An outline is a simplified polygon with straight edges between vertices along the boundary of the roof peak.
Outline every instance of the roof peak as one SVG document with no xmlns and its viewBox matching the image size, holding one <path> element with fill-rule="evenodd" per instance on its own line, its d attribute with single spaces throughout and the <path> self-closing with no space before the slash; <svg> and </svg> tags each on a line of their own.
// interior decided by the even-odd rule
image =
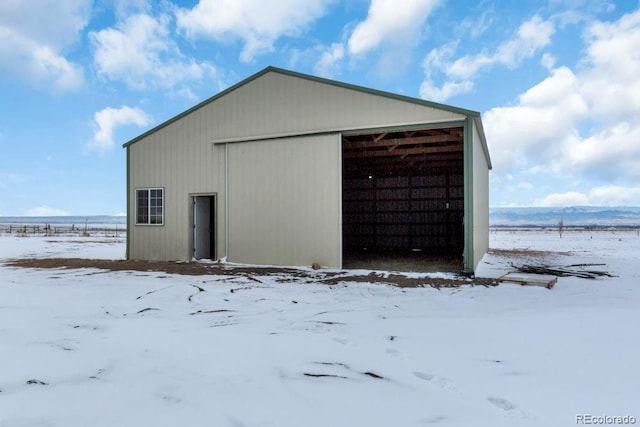
<svg viewBox="0 0 640 427">
<path fill-rule="evenodd" d="M 447 111 L 463 115 L 474 118 L 480 118 L 480 112 L 465 109 L 422 99 L 385 91 L 339 81 L 291 70 L 270 65 L 220 92 L 208 98 L 179 114 L 169 119 L 122 145 L 125 148 L 132 144 L 165 127 L 185 116 L 265 75 L 271 73 L 276 73 L 297 78 L 299 78 L 351 90 L 397 100 Z"/>
</svg>

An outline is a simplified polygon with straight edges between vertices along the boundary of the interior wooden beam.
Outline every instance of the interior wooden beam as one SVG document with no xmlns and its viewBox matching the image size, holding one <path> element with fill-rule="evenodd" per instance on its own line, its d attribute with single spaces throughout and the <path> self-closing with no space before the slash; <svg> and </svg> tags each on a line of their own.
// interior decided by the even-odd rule
<svg viewBox="0 0 640 427">
<path fill-rule="evenodd" d="M 451 128 L 441 128 L 418 130 L 412 129 L 393 131 L 388 131 L 377 133 L 367 133 L 343 135 L 343 140 L 353 142 L 371 140 L 372 138 L 376 138 L 381 135 L 385 136 L 390 135 L 392 139 L 396 135 L 400 137 L 413 137 L 414 135 L 425 136 L 437 136 L 446 134 L 461 138 L 463 135 L 463 129 L 460 127 L 455 127 Z"/>
<path fill-rule="evenodd" d="M 344 147 L 346 149 L 358 148 L 362 149 L 393 146 L 400 145 L 434 144 L 441 143 L 445 143 L 449 142 L 462 144 L 462 138 L 450 135 L 430 135 L 426 136 L 422 136 L 402 138 L 383 139 L 378 141 L 345 141 L 347 142 Z"/>
<path fill-rule="evenodd" d="M 385 132 L 378 135 L 373 138 L 373 142 L 377 142 L 384 138 L 389 134 Z"/>
<path fill-rule="evenodd" d="M 436 162 L 448 162 L 454 164 L 462 164 L 463 160 L 463 157 L 461 153 L 453 152 L 451 153 L 443 153 L 424 155 L 413 155 L 403 159 L 396 157 L 354 158 L 349 160 L 348 167 L 351 169 L 365 169 L 372 166 L 385 165 L 401 166 L 407 164 L 407 162 L 416 162 L 429 164 Z"/>
<path fill-rule="evenodd" d="M 381 150 L 345 151 L 343 154 L 343 158 L 360 158 L 402 156 L 417 154 L 424 154 L 441 153 L 462 151 L 462 145 L 455 144 L 457 145 L 437 146 L 420 146 L 409 148 L 399 148 L 392 152 L 392 153 L 387 150 Z"/>
</svg>

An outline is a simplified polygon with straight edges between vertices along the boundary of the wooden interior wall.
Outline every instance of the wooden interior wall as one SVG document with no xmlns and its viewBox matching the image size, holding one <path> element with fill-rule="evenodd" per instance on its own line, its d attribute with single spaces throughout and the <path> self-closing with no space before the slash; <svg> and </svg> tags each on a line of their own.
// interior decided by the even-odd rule
<svg viewBox="0 0 640 427">
<path fill-rule="evenodd" d="M 423 131 L 407 133 L 361 135 L 343 139 L 343 242 L 345 253 L 365 250 L 370 251 L 391 251 L 398 252 L 419 250 L 433 254 L 461 254 L 464 246 L 463 221 L 464 203 L 462 147 L 462 128 Z M 392 138 L 396 143 L 390 144 Z M 397 149 L 389 150 L 390 146 Z"/>
</svg>

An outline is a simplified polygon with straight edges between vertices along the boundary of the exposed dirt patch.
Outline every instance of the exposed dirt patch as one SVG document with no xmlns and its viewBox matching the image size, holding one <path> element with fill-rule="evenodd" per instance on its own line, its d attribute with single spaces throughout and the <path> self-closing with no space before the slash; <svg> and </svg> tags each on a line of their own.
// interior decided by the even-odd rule
<svg viewBox="0 0 640 427">
<path fill-rule="evenodd" d="M 411 288 L 429 286 L 437 288 L 457 287 L 464 285 L 471 285 L 494 286 L 498 283 L 493 279 L 457 277 L 452 279 L 446 278 L 416 277 L 408 277 L 404 275 L 394 273 L 384 274 L 372 272 L 366 275 L 350 275 L 325 278 L 322 282 L 328 284 L 336 284 L 346 282 L 356 282 L 383 283 L 401 287 Z"/>
<path fill-rule="evenodd" d="M 437 288 L 470 285 L 494 286 L 498 284 L 492 279 L 469 278 L 453 276 L 449 278 L 411 277 L 396 273 L 384 274 L 373 272 L 366 274 L 352 274 L 348 271 L 330 271 L 316 270 L 310 271 L 299 269 L 288 268 L 231 266 L 223 264 L 212 264 L 154 261 L 114 260 L 70 258 L 26 258 L 10 260 L 4 264 L 9 267 L 53 269 L 77 269 L 90 268 L 113 271 L 163 272 L 168 274 L 191 275 L 240 276 L 260 283 L 260 276 L 272 277 L 276 282 L 285 283 L 289 282 L 314 283 L 333 285 L 349 282 L 361 282 L 387 284 L 400 287 L 425 287 L 429 286 Z"/>
<path fill-rule="evenodd" d="M 288 274 L 300 274 L 300 270 L 282 268 L 258 267 L 232 267 L 221 264 L 212 264 L 177 262 L 161 261 L 110 260 L 100 259 L 65 258 L 25 258 L 11 260 L 4 264 L 8 266 L 29 268 L 62 269 L 70 269 L 91 268 L 118 271 L 164 272 L 170 274 L 197 275 L 223 275 L 236 276 L 259 275 Z"/>
</svg>

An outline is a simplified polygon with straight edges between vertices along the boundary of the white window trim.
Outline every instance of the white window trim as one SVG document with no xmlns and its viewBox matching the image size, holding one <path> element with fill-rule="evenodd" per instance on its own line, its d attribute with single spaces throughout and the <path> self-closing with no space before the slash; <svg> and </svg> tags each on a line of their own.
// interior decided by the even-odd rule
<svg viewBox="0 0 640 427">
<path fill-rule="evenodd" d="M 134 189 L 134 205 L 135 213 L 134 211 L 135 223 L 136 226 L 152 226 L 150 227 L 164 226 L 165 220 L 165 191 L 164 187 L 142 187 Z M 153 224 L 149 222 L 151 218 L 151 199 L 150 194 L 152 190 L 160 190 L 162 193 L 162 208 L 161 223 Z M 138 191 L 147 191 L 147 202 L 148 222 L 142 223 L 138 221 Z"/>
</svg>

